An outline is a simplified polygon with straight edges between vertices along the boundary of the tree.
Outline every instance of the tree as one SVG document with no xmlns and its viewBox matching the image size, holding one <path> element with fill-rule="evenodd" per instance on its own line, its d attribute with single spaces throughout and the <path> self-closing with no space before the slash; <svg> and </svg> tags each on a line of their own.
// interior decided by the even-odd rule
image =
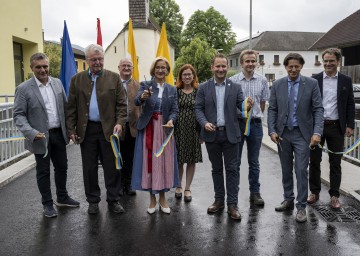
<svg viewBox="0 0 360 256">
<path fill-rule="evenodd" d="M 181 50 L 180 56 L 178 58 L 175 63 L 174 75 L 178 75 L 179 70 L 181 66 L 185 64 L 189 64 L 193 65 L 198 74 L 199 82 L 204 82 L 212 76 L 211 67 L 212 60 L 216 53 L 216 50 L 210 47 L 207 42 L 199 38 L 195 38 L 190 42 L 189 46 L 184 46 Z"/>
<path fill-rule="evenodd" d="M 181 39 L 180 47 L 188 46 L 193 39 L 193 38 L 197 37 L 208 42 L 209 46 L 215 49 L 222 49 L 223 54 L 228 54 L 231 50 L 236 41 L 236 36 L 234 32 L 232 32 L 231 23 L 227 21 L 225 17 L 212 7 L 210 7 L 207 11 L 203 11 L 197 10 L 190 18 L 182 34 Z"/>
<path fill-rule="evenodd" d="M 44 45 L 44 53 L 48 56 L 49 60 L 49 74 L 53 77 L 58 78 L 60 77 L 61 57 L 62 56 L 61 49 L 61 45 L 56 43 L 49 42 L 45 42 Z"/>
<path fill-rule="evenodd" d="M 161 27 L 163 22 L 165 22 L 167 31 L 168 39 L 175 48 L 175 55 L 178 56 L 179 52 L 179 44 L 181 37 L 181 33 L 184 22 L 184 17 L 180 12 L 180 8 L 178 4 L 173 0 L 150 0 L 150 14 L 157 22 Z"/>
</svg>

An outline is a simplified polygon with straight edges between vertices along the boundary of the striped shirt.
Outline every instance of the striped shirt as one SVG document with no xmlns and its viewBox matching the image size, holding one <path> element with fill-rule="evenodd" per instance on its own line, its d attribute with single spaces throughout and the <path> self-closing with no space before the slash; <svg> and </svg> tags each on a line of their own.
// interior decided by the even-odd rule
<svg viewBox="0 0 360 256">
<path fill-rule="evenodd" d="M 255 118 L 259 118 L 263 117 L 263 114 L 260 107 L 260 102 L 269 100 L 270 93 L 266 78 L 258 74 L 254 73 L 251 79 L 247 80 L 244 75 L 243 72 L 241 72 L 237 74 L 229 78 L 229 79 L 235 83 L 240 84 L 245 98 L 251 96 L 253 100 L 253 112 L 252 117 Z"/>
</svg>

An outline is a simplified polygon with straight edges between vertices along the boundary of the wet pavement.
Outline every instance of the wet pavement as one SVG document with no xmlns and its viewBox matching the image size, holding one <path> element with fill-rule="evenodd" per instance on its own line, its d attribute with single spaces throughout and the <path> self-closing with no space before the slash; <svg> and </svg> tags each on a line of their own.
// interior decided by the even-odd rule
<svg viewBox="0 0 360 256">
<path fill-rule="evenodd" d="M 308 206 L 308 222 L 300 224 L 295 221 L 296 210 L 288 213 L 279 213 L 274 211 L 274 207 L 282 201 L 281 171 L 277 154 L 263 146 L 260 155 L 261 172 L 260 177 L 262 195 L 265 201 L 265 206 L 260 208 L 249 204 L 248 198 L 247 163 L 245 146 L 241 168 L 241 181 L 239 197 L 239 207 L 242 218 L 241 222 L 230 220 L 225 210 L 210 216 L 206 211 L 208 206 L 213 202 L 213 189 L 210 164 L 203 146 L 204 163 L 198 164 L 192 187 L 193 202 L 188 203 L 174 198 L 174 190 L 166 194 L 172 211 L 169 216 L 158 211 L 151 216 L 146 213 L 149 197 L 147 192 L 138 192 L 136 196 L 122 196 L 121 202 L 127 212 L 119 215 L 108 212 L 101 168 L 99 174 L 102 191 L 102 200 L 100 204 L 100 214 L 94 216 L 88 215 L 83 186 L 80 151 L 78 146 L 68 146 L 69 169 L 68 174 L 68 191 L 73 198 L 81 202 L 80 208 L 71 209 L 65 208 L 59 209 L 59 217 L 51 219 L 43 217 L 40 195 L 37 189 L 34 168 L 28 172 L 0 189 L 0 255 L 317 255 L 360 255 L 360 221 L 346 222 L 330 222 L 325 220 L 314 207 Z M 355 211 L 360 210 L 359 202 L 344 196 L 340 198 L 345 210 L 348 206 Z M 327 208 L 329 197 L 327 192 L 328 188 L 324 185 L 317 206 Z"/>
</svg>

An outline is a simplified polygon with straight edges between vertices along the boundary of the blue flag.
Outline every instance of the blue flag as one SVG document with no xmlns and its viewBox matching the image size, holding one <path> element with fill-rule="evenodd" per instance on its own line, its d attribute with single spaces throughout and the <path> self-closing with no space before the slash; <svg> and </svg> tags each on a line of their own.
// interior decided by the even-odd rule
<svg viewBox="0 0 360 256">
<path fill-rule="evenodd" d="M 64 21 L 64 26 L 62 42 L 62 57 L 60 73 L 60 79 L 62 82 L 66 95 L 68 96 L 71 78 L 77 73 L 77 69 L 71 44 L 67 28 L 66 21 Z"/>
</svg>

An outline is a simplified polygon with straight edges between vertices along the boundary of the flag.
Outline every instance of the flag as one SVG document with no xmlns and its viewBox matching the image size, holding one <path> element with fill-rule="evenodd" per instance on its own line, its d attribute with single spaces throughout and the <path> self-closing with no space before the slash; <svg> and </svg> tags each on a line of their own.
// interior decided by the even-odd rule
<svg viewBox="0 0 360 256">
<path fill-rule="evenodd" d="M 101 19 L 97 18 L 97 44 L 101 46 L 102 46 L 102 36 L 101 31 L 100 20 Z"/>
<path fill-rule="evenodd" d="M 135 45 L 135 43 L 133 31 L 132 21 L 133 20 L 129 19 L 129 23 L 128 38 L 128 48 L 127 50 L 131 57 L 132 62 L 134 67 L 132 76 L 134 80 L 139 81 L 139 71 L 137 57 Z"/>
<path fill-rule="evenodd" d="M 70 81 L 73 75 L 77 74 L 77 69 L 71 44 L 67 28 L 66 21 L 64 21 L 64 27 L 62 41 L 62 56 L 60 74 L 60 79 L 62 83 L 67 96 L 69 92 L 70 82 Z"/>
<path fill-rule="evenodd" d="M 159 42 L 156 57 L 157 57 L 161 56 L 167 59 L 169 63 L 170 67 L 170 73 L 166 78 L 166 82 L 171 85 L 174 85 L 174 77 L 172 71 L 172 66 L 171 61 L 170 54 L 167 37 L 166 31 L 166 27 L 165 23 L 163 23 Z"/>
</svg>

